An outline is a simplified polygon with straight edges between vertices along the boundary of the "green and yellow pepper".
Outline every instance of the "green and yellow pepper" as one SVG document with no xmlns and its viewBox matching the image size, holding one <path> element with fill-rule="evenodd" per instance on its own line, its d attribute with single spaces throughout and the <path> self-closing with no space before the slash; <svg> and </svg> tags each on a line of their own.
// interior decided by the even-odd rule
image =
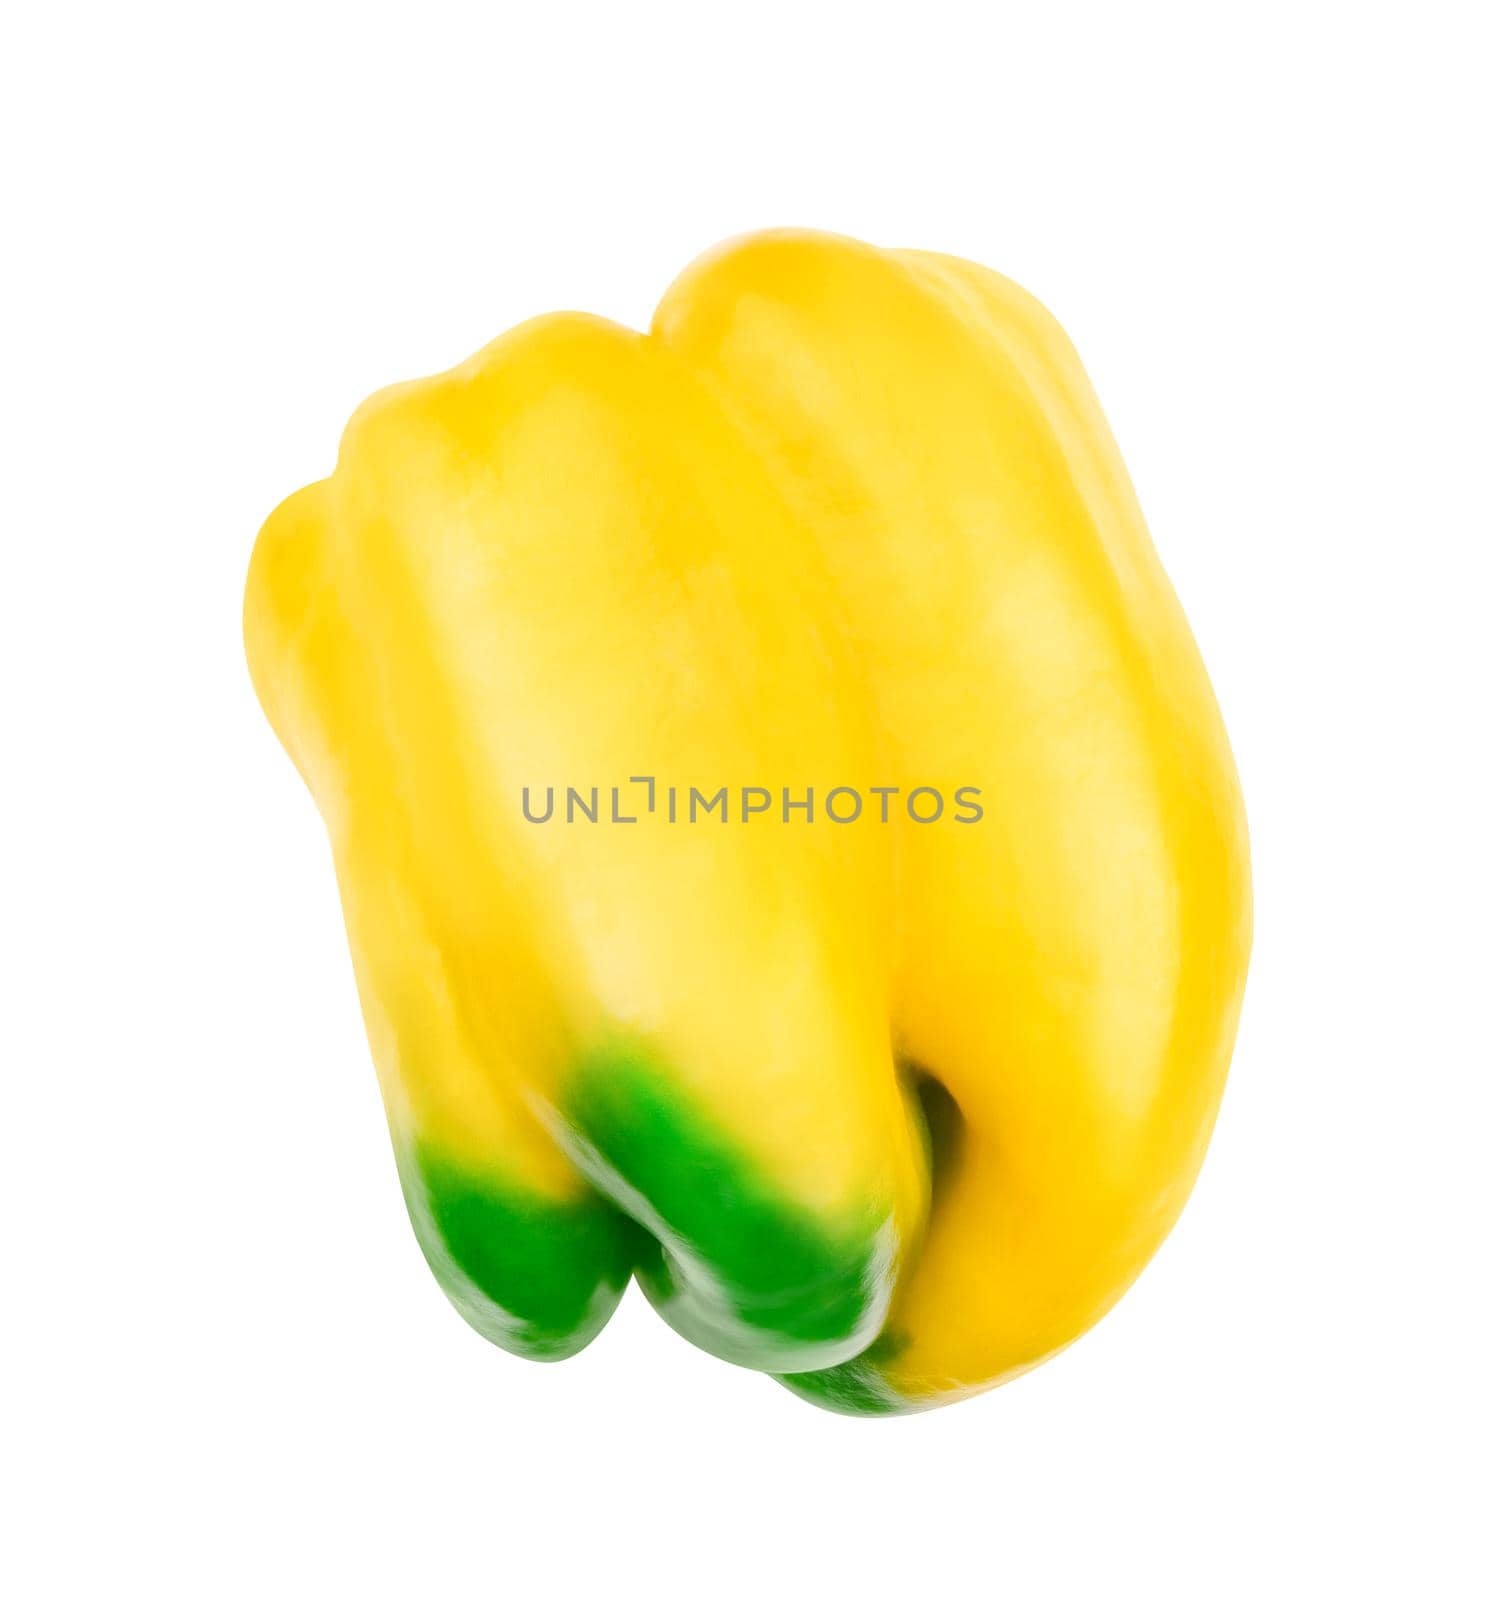
<svg viewBox="0 0 1497 1600">
<path fill-rule="evenodd" d="M 1227 1069 L 1251 943 L 1247 837 L 1232 758 L 1207 678 L 1079 359 L 1051 316 L 1007 279 L 956 259 L 777 231 L 728 243 L 694 264 L 664 297 L 648 335 L 570 313 L 523 324 L 453 371 L 375 395 L 347 426 L 335 472 L 285 501 L 258 537 L 245 600 L 246 647 L 260 701 L 315 797 L 330 834 L 364 1014 L 411 1216 L 434 1273 L 466 1319 L 503 1348 L 545 1360 L 576 1352 L 600 1330 L 631 1276 L 685 1337 L 831 1408 L 864 1413 L 915 1409 L 972 1394 L 1032 1367 L 1079 1335 L 1119 1298 L 1176 1220 L 1204 1154 Z"/>
</svg>

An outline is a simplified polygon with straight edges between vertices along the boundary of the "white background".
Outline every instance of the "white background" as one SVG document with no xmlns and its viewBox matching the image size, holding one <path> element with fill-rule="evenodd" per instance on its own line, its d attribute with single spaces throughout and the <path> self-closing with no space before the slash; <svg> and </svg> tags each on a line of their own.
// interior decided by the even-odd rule
<svg viewBox="0 0 1497 1600">
<path fill-rule="evenodd" d="M 1493 1591 L 1493 749 L 1494 321 L 1492 50 L 1478 5 L 980 6 L 325 6 L 37 5 L 12 12 L 0 49 L 3 150 L 3 564 L 5 1042 L 0 1587 L 14 1596 L 452 1594 L 1490 1595 Z M 1218 1135 L 1188 1214 L 1124 1305 L 1069 1353 L 1013 1386 L 940 1413 L 890 1421 L 840 1420 L 681 1344 L 633 1297 L 585 1355 L 548 1369 L 500 1355 L 467 1330 L 430 1280 L 406 1224 L 360 1025 L 321 824 L 253 701 L 238 639 L 241 580 L 256 527 L 284 493 L 327 470 L 345 416 L 374 387 L 450 364 L 529 313 L 580 306 L 640 324 L 674 271 L 721 235 L 785 222 L 974 256 L 1021 280 L 1061 315 L 1089 365 L 1213 674 L 1243 774 L 1255 849 L 1258 937 L 1239 1047 Z"/>
</svg>

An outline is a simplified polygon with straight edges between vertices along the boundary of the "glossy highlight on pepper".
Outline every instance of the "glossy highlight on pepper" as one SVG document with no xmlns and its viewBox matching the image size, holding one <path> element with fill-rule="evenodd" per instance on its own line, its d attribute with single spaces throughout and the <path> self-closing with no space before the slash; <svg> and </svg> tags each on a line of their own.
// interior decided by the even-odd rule
<svg viewBox="0 0 1497 1600">
<path fill-rule="evenodd" d="M 331 841 L 362 1006 L 416 1237 L 453 1304 L 495 1344 L 541 1360 L 570 1356 L 599 1332 L 631 1277 L 683 1336 L 830 1409 L 869 1414 L 919 1410 L 1019 1375 L 1081 1334 L 1122 1295 L 1174 1224 L 1203 1158 L 1227 1071 L 1251 944 L 1247 834 L 1234 766 L 1211 688 L 1079 359 L 1051 316 L 1007 279 L 957 259 L 784 230 L 730 241 L 692 265 L 667 293 L 647 334 L 574 313 L 527 322 L 452 371 L 379 393 L 348 424 L 334 472 L 278 507 L 257 540 L 245 601 L 246 652 L 264 711 L 318 802 Z M 660 792 L 729 794 L 721 810 L 678 820 L 652 805 L 609 817 L 609 792 L 643 773 Z M 740 796 L 813 795 L 793 822 Z M 889 791 L 901 798 L 843 824 L 847 799 Z M 539 826 L 521 800 L 550 790 L 564 809 Z M 948 801 L 928 822 L 903 798 L 924 789 Z"/>
</svg>

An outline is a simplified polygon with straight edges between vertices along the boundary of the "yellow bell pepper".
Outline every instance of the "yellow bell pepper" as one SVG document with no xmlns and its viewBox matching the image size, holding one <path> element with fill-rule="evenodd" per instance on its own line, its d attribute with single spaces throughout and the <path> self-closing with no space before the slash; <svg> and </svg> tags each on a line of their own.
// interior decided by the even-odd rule
<svg viewBox="0 0 1497 1600">
<path fill-rule="evenodd" d="M 1175 1221 L 1203 1158 L 1228 1064 L 1251 943 L 1247 836 L 1231 755 L 1207 678 L 1081 364 L 1051 316 L 1011 282 L 962 260 L 776 231 L 728 243 L 693 265 L 665 296 L 647 336 L 584 315 L 550 315 L 517 328 L 451 372 L 381 392 L 354 415 L 332 475 L 287 499 L 259 534 L 245 598 L 246 647 L 260 701 L 318 803 L 331 838 L 364 1014 L 415 1231 L 459 1311 L 497 1344 L 537 1358 L 567 1356 L 597 1333 L 632 1275 L 671 1325 L 702 1346 L 836 1410 L 896 1412 L 951 1400 L 1020 1374 L 1073 1340 L 1117 1301 Z"/>
</svg>

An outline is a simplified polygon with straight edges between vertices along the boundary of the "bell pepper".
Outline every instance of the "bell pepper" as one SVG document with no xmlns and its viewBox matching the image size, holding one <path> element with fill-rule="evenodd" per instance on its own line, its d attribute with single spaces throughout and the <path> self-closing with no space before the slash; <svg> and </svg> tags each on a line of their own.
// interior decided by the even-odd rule
<svg viewBox="0 0 1497 1600">
<path fill-rule="evenodd" d="M 1247 836 L 1233 760 L 1206 674 L 1079 359 L 1053 318 L 1010 281 L 965 261 L 780 230 L 726 243 L 685 271 L 643 334 L 583 314 L 549 315 L 516 328 L 452 371 L 376 394 L 349 422 L 333 474 L 284 501 L 259 534 L 248 579 L 244 635 L 258 698 L 320 808 L 331 842 L 364 1016 L 414 1231 L 457 1310 L 497 1345 L 540 1360 L 569 1356 L 599 1332 L 630 1278 L 683 1336 L 834 1410 L 894 1413 L 954 1400 L 1026 1371 L 1080 1335 L 1120 1297 L 1175 1222 L 1201 1163 L 1227 1072 L 1251 944 Z"/>
</svg>

